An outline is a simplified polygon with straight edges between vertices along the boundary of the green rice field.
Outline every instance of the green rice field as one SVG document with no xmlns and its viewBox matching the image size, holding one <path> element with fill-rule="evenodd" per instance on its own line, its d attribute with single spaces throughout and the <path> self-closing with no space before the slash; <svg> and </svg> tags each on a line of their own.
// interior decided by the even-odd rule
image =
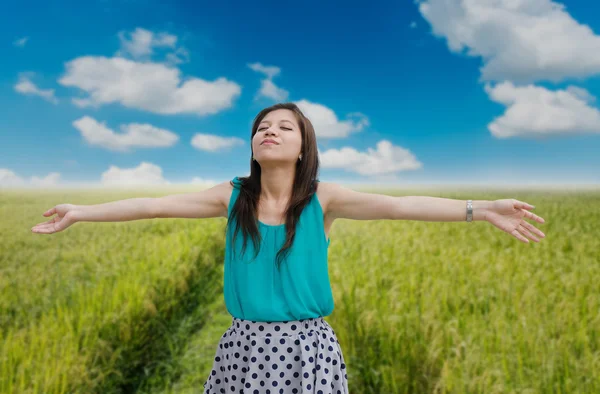
<svg viewBox="0 0 600 394">
<path fill-rule="evenodd" d="M 350 393 L 600 393 L 600 191 L 550 191 L 534 190 L 457 192 L 401 189 L 384 192 L 393 195 L 426 195 L 446 198 L 487 200 L 513 198 L 536 205 L 534 212 L 545 219 L 545 224 L 530 222 L 547 235 L 540 243 L 524 243 L 485 222 L 358 221 L 337 219 L 330 230 L 329 269 L 335 304 L 334 312 L 326 318 L 335 331 L 345 355 Z M 46 220 L 41 213 L 59 203 L 87 205 L 135 197 L 153 197 L 176 192 L 156 191 L 0 191 L 0 393 L 200 393 L 210 371 L 219 338 L 232 322 L 223 301 L 223 267 L 226 219 L 157 219 L 122 222 L 82 222 L 56 234 L 33 234 L 29 228 Z"/>
</svg>

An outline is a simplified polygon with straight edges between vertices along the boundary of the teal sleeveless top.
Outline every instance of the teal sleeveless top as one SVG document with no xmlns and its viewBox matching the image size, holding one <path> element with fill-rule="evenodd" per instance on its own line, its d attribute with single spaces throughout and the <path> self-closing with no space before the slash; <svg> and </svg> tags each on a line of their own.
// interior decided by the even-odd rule
<svg viewBox="0 0 600 394">
<path fill-rule="evenodd" d="M 236 223 L 228 223 L 226 239 L 224 270 L 224 295 L 227 311 L 234 317 L 254 321 L 276 322 L 328 316 L 334 310 L 334 304 L 328 271 L 328 249 L 330 241 L 325 234 L 322 207 L 315 191 L 310 201 L 304 208 L 297 224 L 295 238 L 287 256 L 281 259 L 279 270 L 276 265 L 276 254 L 283 245 L 286 237 L 285 224 L 271 226 L 258 220 L 258 225 L 262 238 L 256 258 L 252 239 L 248 237 L 245 251 L 242 255 L 243 235 L 240 227 L 236 236 L 236 241 L 233 245 L 233 234 Z M 240 192 L 241 182 L 237 176 L 232 181 L 234 185 L 228 208 L 228 218 Z"/>
</svg>

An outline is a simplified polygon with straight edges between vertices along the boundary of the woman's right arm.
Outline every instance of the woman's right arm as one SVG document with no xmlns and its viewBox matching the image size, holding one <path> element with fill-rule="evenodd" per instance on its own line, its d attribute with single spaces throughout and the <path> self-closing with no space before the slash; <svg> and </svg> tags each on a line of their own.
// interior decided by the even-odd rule
<svg viewBox="0 0 600 394">
<path fill-rule="evenodd" d="M 197 192 L 170 195 L 154 198 L 147 197 L 127 199 L 92 205 L 59 204 L 42 214 L 47 217 L 57 214 L 57 216 L 43 223 L 38 224 L 30 229 L 35 233 L 54 233 L 65 229 L 76 222 L 103 222 L 126 221 L 155 218 L 198 218 L 227 217 L 227 208 L 226 203 L 231 193 L 232 188 L 227 180 L 208 189 Z"/>
<path fill-rule="evenodd" d="M 126 221 L 153 218 L 153 208 L 155 204 L 155 198 L 143 197 L 141 198 L 133 198 L 92 205 L 75 205 L 72 213 L 73 219 L 77 222 L 87 221 L 92 222 L 105 222 Z"/>
</svg>

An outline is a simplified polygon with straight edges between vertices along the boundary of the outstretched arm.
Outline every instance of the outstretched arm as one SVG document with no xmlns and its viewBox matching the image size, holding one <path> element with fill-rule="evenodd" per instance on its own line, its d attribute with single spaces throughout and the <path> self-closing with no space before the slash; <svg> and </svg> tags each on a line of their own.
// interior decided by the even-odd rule
<svg viewBox="0 0 600 394">
<path fill-rule="evenodd" d="M 157 218 L 209 218 L 222 216 L 227 217 L 227 208 L 223 201 L 231 195 L 231 187 L 228 181 L 218 184 L 208 189 L 196 192 L 169 195 L 155 198 L 147 197 L 133 198 L 92 205 L 58 204 L 41 215 L 52 218 L 31 228 L 32 233 L 49 234 L 61 231 L 78 222 L 103 222 L 126 221 Z"/>
<path fill-rule="evenodd" d="M 325 187 L 329 196 L 328 215 L 333 218 L 343 218 L 359 220 L 377 220 L 381 219 L 431 221 L 466 221 L 467 201 L 462 200 L 424 196 L 392 196 L 374 193 L 359 192 L 331 182 L 321 182 L 321 186 Z M 518 239 L 524 242 L 529 242 L 523 235 L 527 236 L 538 242 L 535 234 L 542 238 L 546 235 L 522 218 L 528 218 L 544 224 L 544 219 L 529 211 L 535 207 L 530 204 L 513 199 L 491 200 L 473 200 L 473 221 L 487 221 Z"/>
<path fill-rule="evenodd" d="M 467 201 L 463 200 L 424 196 L 399 196 L 401 197 L 394 197 L 398 199 L 397 206 L 396 219 L 409 220 L 446 222 L 461 221 L 466 221 L 466 213 Z M 487 210 L 492 206 L 492 201 L 486 200 L 472 200 L 473 217 L 473 221 L 485 221 Z"/>
</svg>

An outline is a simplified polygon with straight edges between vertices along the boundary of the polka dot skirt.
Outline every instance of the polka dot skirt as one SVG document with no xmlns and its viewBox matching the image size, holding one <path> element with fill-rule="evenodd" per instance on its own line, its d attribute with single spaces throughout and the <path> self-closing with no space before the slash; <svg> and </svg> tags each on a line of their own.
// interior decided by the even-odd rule
<svg viewBox="0 0 600 394">
<path fill-rule="evenodd" d="M 314 394 L 348 394 L 347 371 L 341 348 L 333 329 L 322 317 L 279 322 L 260 322 L 241 319 L 233 317 L 232 324 L 221 337 L 218 345 L 211 372 L 203 386 L 204 394 L 224 393 L 267 394 Z"/>
</svg>

